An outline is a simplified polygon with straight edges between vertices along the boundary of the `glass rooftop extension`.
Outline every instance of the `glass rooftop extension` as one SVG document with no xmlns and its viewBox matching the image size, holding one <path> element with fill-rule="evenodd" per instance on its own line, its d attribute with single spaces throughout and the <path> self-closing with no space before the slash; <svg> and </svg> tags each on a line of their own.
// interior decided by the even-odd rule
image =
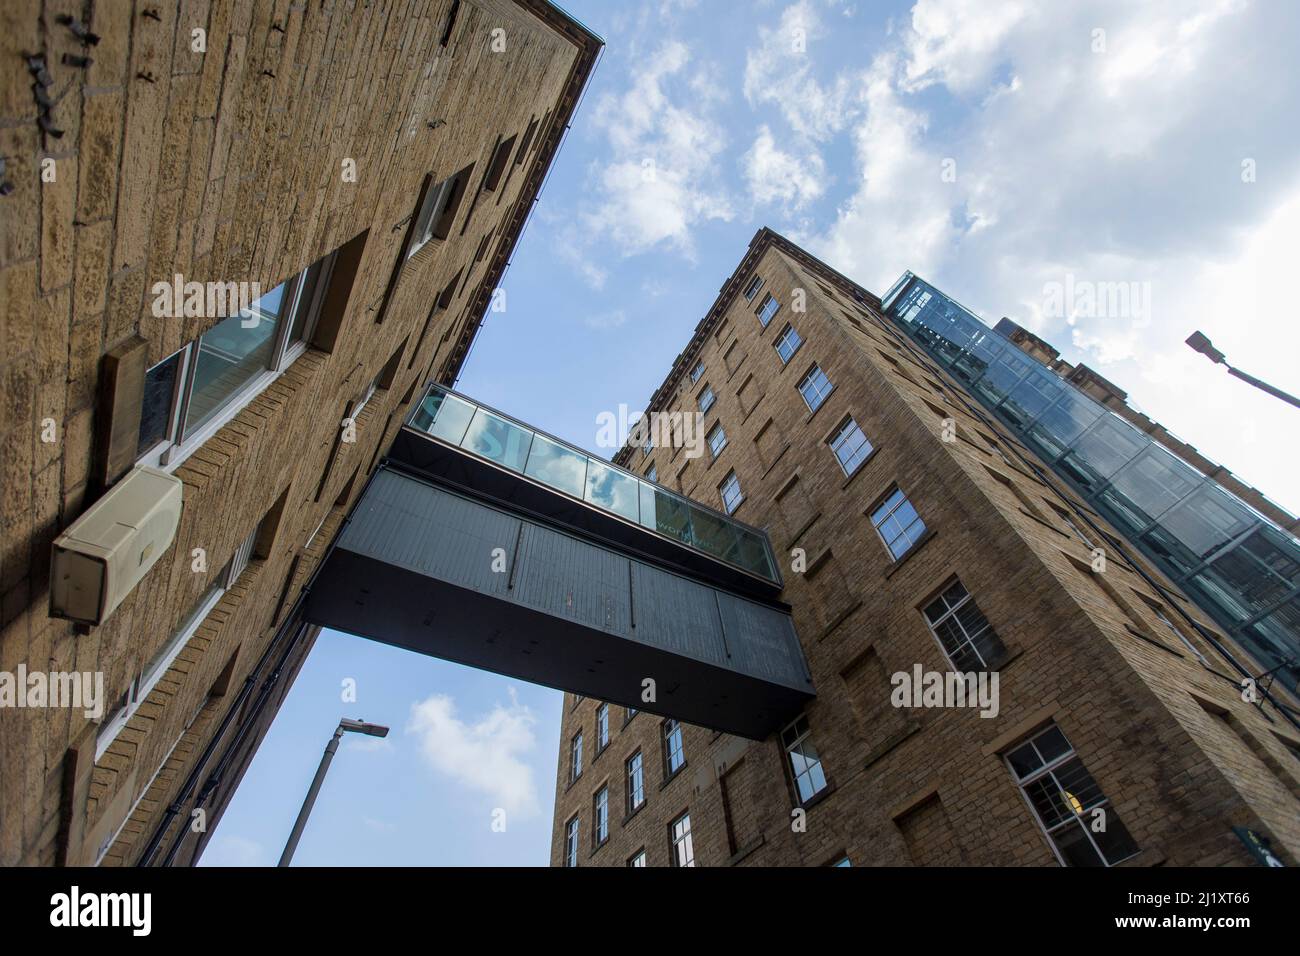
<svg viewBox="0 0 1300 956">
<path fill-rule="evenodd" d="M 933 286 L 908 271 L 893 285 L 881 303 L 886 314 L 1006 424 L 1094 507 L 1132 540 L 1268 669 L 1278 667 L 1292 688 L 1300 678 L 1300 541 L 1139 430 L 1024 353 L 1015 344 Z"/>
<path fill-rule="evenodd" d="M 766 533 L 669 490 L 439 385 L 431 385 L 408 419 L 406 425 L 464 453 L 521 476 L 590 507 L 651 532 L 660 537 L 724 563 L 779 589 L 782 583 Z"/>
</svg>

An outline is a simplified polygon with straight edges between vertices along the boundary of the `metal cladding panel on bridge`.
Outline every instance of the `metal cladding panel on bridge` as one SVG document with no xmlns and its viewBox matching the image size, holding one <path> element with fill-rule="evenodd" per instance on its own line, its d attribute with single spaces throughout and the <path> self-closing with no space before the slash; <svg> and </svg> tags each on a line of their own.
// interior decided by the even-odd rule
<svg viewBox="0 0 1300 956">
<path fill-rule="evenodd" d="M 760 740 L 794 715 L 811 696 L 812 686 L 788 610 L 750 600 L 416 478 L 385 468 L 374 476 L 313 587 L 305 611 L 312 622 L 477 667 Z M 658 701 L 641 700 L 644 679 L 653 678 Z"/>
</svg>

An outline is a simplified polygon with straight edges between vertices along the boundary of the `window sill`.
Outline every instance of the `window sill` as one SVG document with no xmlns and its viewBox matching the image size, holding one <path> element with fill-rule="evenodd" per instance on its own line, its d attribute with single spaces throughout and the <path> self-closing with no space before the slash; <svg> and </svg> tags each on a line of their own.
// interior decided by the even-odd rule
<svg viewBox="0 0 1300 956">
<path fill-rule="evenodd" d="M 606 838 L 592 848 L 589 854 L 589 859 L 594 858 L 597 853 L 606 846 L 609 844 L 610 839 L 607 835 Z"/>
<path fill-rule="evenodd" d="M 880 450 L 880 446 L 873 446 L 872 451 L 868 453 L 867 457 L 862 461 L 851 475 L 848 475 L 841 485 L 841 491 L 847 489 L 852 482 L 865 470 L 867 466 L 876 456 Z"/>
<path fill-rule="evenodd" d="M 683 762 L 673 773 L 665 778 L 660 784 L 659 789 L 661 792 L 674 781 L 684 774 L 683 773 L 687 766 L 687 762 Z"/>
<path fill-rule="evenodd" d="M 926 533 L 906 552 L 894 562 L 884 575 L 884 580 L 889 580 L 905 564 L 931 540 L 937 536 L 937 532 L 931 529 L 927 529 Z"/>
<path fill-rule="evenodd" d="M 832 387 L 831 391 L 826 394 L 816 409 L 810 410 L 809 414 L 805 417 L 803 424 L 806 426 L 811 423 L 820 411 L 826 407 L 831 396 L 835 394 L 835 387 Z"/>
<path fill-rule="evenodd" d="M 639 805 L 625 816 L 619 825 L 625 827 L 646 807 L 648 801 L 643 799 L 640 805 Z"/>
<path fill-rule="evenodd" d="M 1131 624 L 1126 622 L 1125 627 L 1130 634 L 1172 655 L 1181 659 L 1186 659 L 1185 655 L 1160 641 L 1156 638 L 1138 629 Z"/>
<path fill-rule="evenodd" d="M 761 834 L 747 846 L 738 851 L 729 858 L 727 862 L 728 867 L 737 865 L 765 844 L 765 835 Z"/>
<path fill-rule="evenodd" d="M 804 802 L 798 803 L 791 809 L 800 809 L 806 812 L 817 806 L 826 800 L 835 792 L 836 788 L 834 785 L 828 782 L 827 786 Z"/>
<path fill-rule="evenodd" d="M 768 475 L 775 466 L 782 458 L 787 451 L 791 448 L 791 442 L 787 442 L 778 454 L 776 455 L 771 464 L 768 465 L 760 479 L 765 480 Z"/>
</svg>

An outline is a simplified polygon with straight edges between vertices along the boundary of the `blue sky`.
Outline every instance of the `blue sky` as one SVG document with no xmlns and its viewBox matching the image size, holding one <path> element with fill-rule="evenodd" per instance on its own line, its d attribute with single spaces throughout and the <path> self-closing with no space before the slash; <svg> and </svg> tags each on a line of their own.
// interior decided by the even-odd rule
<svg viewBox="0 0 1300 956">
<path fill-rule="evenodd" d="M 457 387 L 473 396 L 594 451 L 599 413 L 644 405 L 761 225 L 786 234 L 877 293 L 910 267 L 991 321 L 1009 315 L 1129 391 L 1132 403 L 1294 511 L 1300 508 L 1295 411 L 1229 378 L 1181 343 L 1198 327 L 1239 366 L 1296 393 L 1300 322 L 1290 289 L 1300 237 L 1300 93 L 1293 60 L 1300 43 L 1300 5 L 1286 0 L 1100 0 L 1084 3 L 971 0 L 747 2 L 725 0 L 571 1 L 565 7 L 608 41 L 607 49 L 505 280 L 506 310 L 489 315 Z M 274 864 L 332 727 L 344 715 L 390 724 L 394 733 L 381 745 L 350 741 L 341 749 L 298 853 L 300 864 L 546 864 L 560 712 L 560 694 L 342 635 L 325 635 L 306 665 L 217 833 L 205 861 Z M 1127 307 L 1098 311 L 1048 291 L 1120 282 L 1134 293 Z M 340 702 L 340 681 L 357 679 L 357 704 Z M 505 833 L 490 828 L 497 807 L 507 808 Z"/>
</svg>

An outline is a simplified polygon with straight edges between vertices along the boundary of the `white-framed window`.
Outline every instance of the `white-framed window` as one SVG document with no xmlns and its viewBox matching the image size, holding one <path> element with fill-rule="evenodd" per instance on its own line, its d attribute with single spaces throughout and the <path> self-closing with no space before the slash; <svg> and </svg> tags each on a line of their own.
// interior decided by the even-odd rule
<svg viewBox="0 0 1300 956">
<path fill-rule="evenodd" d="M 647 868 L 647 862 L 645 849 L 641 848 L 628 859 L 627 866 L 631 868 Z"/>
<path fill-rule="evenodd" d="M 707 434 L 706 438 L 713 458 L 716 458 L 727 445 L 727 440 L 725 432 L 720 422 L 712 427 Z"/>
<path fill-rule="evenodd" d="M 774 346 L 783 364 L 787 364 L 804 342 L 791 324 L 787 324 L 775 342 Z"/>
<path fill-rule="evenodd" d="M 115 704 L 109 716 L 104 719 L 96 735 L 96 762 L 100 759 L 186 646 L 212 609 L 237 579 L 248 563 L 257 535 L 256 529 L 238 548 L 235 554 L 191 609 L 168 641 L 141 670 Z"/>
<path fill-rule="evenodd" d="M 593 797 L 594 823 L 594 829 L 593 836 L 596 846 L 603 844 L 609 837 L 609 800 L 608 785 L 601 787 Z"/>
<path fill-rule="evenodd" d="M 1005 760 L 1030 808 L 1048 838 L 1059 861 L 1065 866 L 1112 866 L 1138 853 L 1139 849 L 1096 782 L 1059 728 L 1052 724 L 1006 754 Z"/>
<path fill-rule="evenodd" d="M 308 347 L 335 259 L 332 253 L 265 294 L 234 315 L 224 319 L 195 340 L 147 370 L 144 385 L 137 457 L 138 463 L 173 470 L 290 366 Z"/>
<path fill-rule="evenodd" d="M 756 313 L 762 326 L 766 328 L 769 323 L 779 310 L 780 304 L 771 293 L 768 293 L 762 301 Z"/>
<path fill-rule="evenodd" d="M 413 235 L 407 253 L 408 259 L 417 252 L 432 239 L 445 239 L 449 235 L 459 202 L 465 191 L 466 182 L 472 170 L 472 165 L 428 188 L 415 220 Z"/>
<path fill-rule="evenodd" d="M 691 381 L 693 384 L 699 380 L 704 373 L 705 369 L 704 363 L 701 359 L 695 365 L 691 373 Z"/>
<path fill-rule="evenodd" d="M 894 560 L 898 560 L 910 550 L 925 534 L 926 528 L 915 509 L 901 490 L 896 487 L 872 512 L 871 520 Z"/>
<path fill-rule="evenodd" d="M 694 867 L 694 861 L 693 842 L 691 832 L 691 825 L 689 813 L 684 813 L 670 823 L 671 854 L 672 863 L 673 867 Z"/>
<path fill-rule="evenodd" d="M 818 365 L 814 365 L 799 383 L 798 390 L 803 397 L 810 411 L 816 411 L 823 403 L 833 390 L 833 386 L 829 379 Z"/>
<path fill-rule="evenodd" d="M 580 828 L 580 819 L 576 815 L 566 823 L 565 851 L 564 866 L 571 868 L 578 867 L 578 852 Z"/>
<path fill-rule="evenodd" d="M 626 811 L 629 815 L 641 807 L 645 802 L 645 787 L 643 757 L 639 749 L 625 763 L 627 803 Z"/>
<path fill-rule="evenodd" d="M 987 670 L 1001 661 L 1005 654 L 1005 647 L 985 616 L 960 581 L 955 581 L 924 608 L 924 615 L 931 630 L 955 670 L 964 673 Z"/>
<path fill-rule="evenodd" d="M 872 444 L 851 416 L 846 418 L 829 440 L 829 444 L 846 475 L 851 476 L 861 465 L 873 450 Z"/>
<path fill-rule="evenodd" d="M 760 275 L 755 274 L 752 278 L 744 291 L 744 295 L 747 301 L 752 301 L 755 296 L 763 284 L 763 280 Z"/>
<path fill-rule="evenodd" d="M 570 748 L 571 762 L 571 770 L 570 777 L 571 781 L 576 780 L 582 774 L 583 754 L 583 736 L 582 732 L 578 732 L 572 739 Z"/>
<path fill-rule="evenodd" d="M 713 406 L 716 400 L 716 397 L 710 385 L 706 383 L 705 387 L 700 393 L 698 397 L 698 405 L 699 409 L 702 414 L 707 413 Z"/>
<path fill-rule="evenodd" d="M 719 486 L 719 490 L 725 512 L 730 515 L 737 509 L 744 499 L 737 476 L 733 469 L 727 475 Z"/>
<path fill-rule="evenodd" d="M 609 705 L 605 702 L 601 702 L 598 706 L 596 712 L 596 727 L 598 751 L 603 749 L 610 743 L 609 720 Z"/>
<path fill-rule="evenodd" d="M 662 728 L 665 765 L 665 776 L 670 777 L 684 766 L 685 761 L 683 737 L 681 725 L 677 720 L 669 718 L 664 721 Z"/>
<path fill-rule="evenodd" d="M 811 738 L 811 733 L 806 717 L 801 716 L 782 731 L 781 737 L 791 774 L 800 804 L 805 803 L 828 787 L 823 766 Z"/>
</svg>

